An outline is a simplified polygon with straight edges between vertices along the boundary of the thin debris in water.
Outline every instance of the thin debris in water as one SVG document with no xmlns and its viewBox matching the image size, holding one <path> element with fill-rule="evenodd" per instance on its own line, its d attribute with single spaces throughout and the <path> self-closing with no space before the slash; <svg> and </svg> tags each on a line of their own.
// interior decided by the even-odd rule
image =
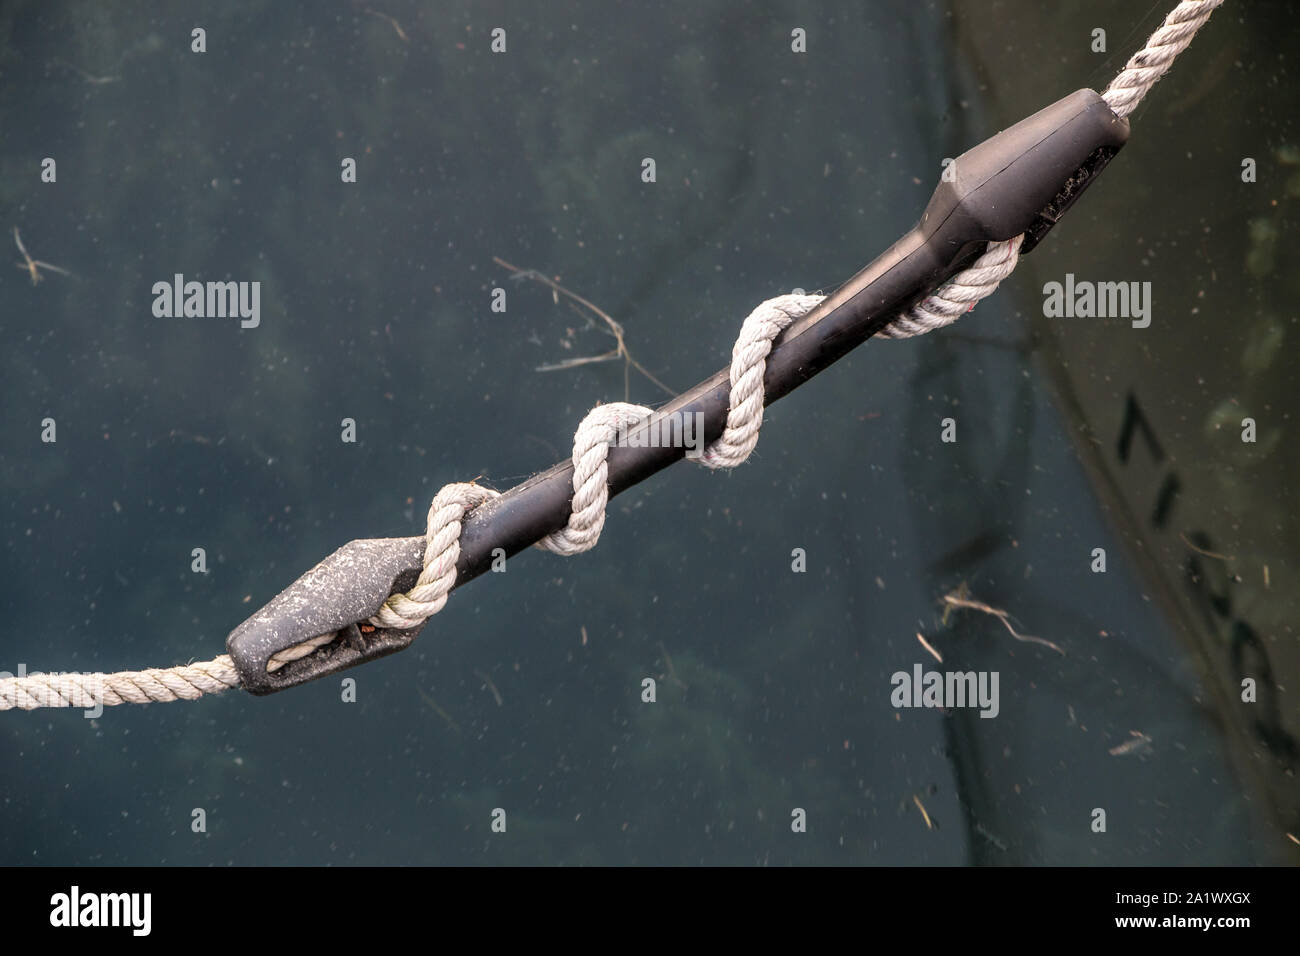
<svg viewBox="0 0 1300 956">
<path fill-rule="evenodd" d="M 973 828 L 975 832 L 982 836 L 1000 851 L 1005 852 L 1008 848 L 1006 842 L 995 836 L 991 833 L 979 823 L 975 822 Z"/>
<path fill-rule="evenodd" d="M 920 632 L 916 632 L 916 638 L 921 644 L 940 664 L 944 661 L 940 653 L 924 638 Z"/>
<path fill-rule="evenodd" d="M 502 267 L 511 271 L 511 280 L 532 280 L 542 283 L 552 290 L 553 300 L 558 304 L 561 294 L 568 300 L 568 305 L 593 327 L 600 328 L 592 319 L 593 315 L 601 320 L 606 327 L 601 330 L 615 339 L 615 348 L 598 355 L 579 357 L 537 367 L 536 371 L 545 372 L 569 369 L 585 365 L 621 359 L 624 361 L 625 401 L 629 400 L 630 393 L 629 370 L 634 368 L 671 397 L 678 397 L 676 393 L 652 374 L 633 357 L 626 346 L 623 327 L 606 312 L 585 298 L 570 291 L 554 280 L 533 269 L 521 269 L 495 255 L 492 260 Z"/>
<path fill-rule="evenodd" d="M 434 699 L 417 686 L 416 690 L 419 695 L 428 706 L 436 713 L 457 733 L 461 733 L 461 728 L 442 707 L 440 707 Z"/>
<path fill-rule="evenodd" d="M 1152 738 L 1141 731 L 1135 730 L 1130 730 L 1130 739 L 1108 750 L 1109 754 L 1113 756 L 1122 756 L 1145 753 L 1151 749 Z"/>
<path fill-rule="evenodd" d="M 667 669 L 667 676 L 670 681 L 683 690 L 689 690 L 688 686 L 678 678 L 672 660 L 661 640 L 659 643 Z"/>
<path fill-rule="evenodd" d="M 397 20 L 392 16 L 370 8 L 365 8 L 365 12 L 389 22 L 394 29 L 399 38 L 405 43 L 409 43 L 409 38 Z"/>
<path fill-rule="evenodd" d="M 912 800 L 920 812 L 926 825 L 927 829 L 932 830 L 935 828 L 931 819 L 919 796 L 913 793 Z"/>
<path fill-rule="evenodd" d="M 13 232 L 16 244 L 25 261 L 17 264 L 17 268 L 27 271 L 34 286 L 45 279 L 41 269 L 48 270 L 68 277 L 76 278 L 71 272 L 59 266 L 35 259 L 29 254 L 21 239 L 18 227 L 15 225 Z"/>
<path fill-rule="evenodd" d="M 1211 551 L 1201 548 L 1189 541 L 1185 534 L 1180 533 L 1179 538 L 1189 549 L 1204 556 L 1220 560 L 1227 561 L 1234 560 L 1233 556 Z"/>
<path fill-rule="evenodd" d="M 485 687 L 490 691 L 498 707 L 503 706 L 503 698 L 490 676 L 482 671 L 476 669 L 474 672 L 484 683 Z"/>
<path fill-rule="evenodd" d="M 995 608 L 985 603 L 972 599 L 967 585 L 963 582 L 957 589 L 944 595 L 941 600 L 945 607 L 942 621 L 946 625 L 952 611 L 962 609 L 975 610 L 998 618 L 1010 634 L 1018 641 L 1034 643 L 1047 647 L 1064 656 L 1065 652 L 1060 646 L 1048 640 L 1036 636 L 1018 633 L 1009 621 L 1010 613 L 1004 610 Z"/>
</svg>

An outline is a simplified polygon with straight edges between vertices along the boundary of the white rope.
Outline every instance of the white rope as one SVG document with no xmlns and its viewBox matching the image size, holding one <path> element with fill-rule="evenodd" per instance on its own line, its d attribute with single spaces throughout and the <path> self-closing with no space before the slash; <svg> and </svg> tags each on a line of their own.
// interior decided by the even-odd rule
<svg viewBox="0 0 1300 956">
<path fill-rule="evenodd" d="M 192 699 L 240 684 L 230 657 L 223 655 L 212 661 L 167 669 L 87 675 L 36 675 L 0 679 L 0 709 L 106 705 Z M 710 469 L 733 468 L 746 461 L 756 446 L 764 409 L 763 378 L 773 341 L 793 322 L 823 301 L 823 296 L 785 295 L 764 301 L 747 318 L 733 348 L 728 419 L 723 433 L 697 460 Z M 424 568 L 411 592 L 391 596 L 369 623 L 390 628 L 413 628 L 443 608 L 455 583 L 464 515 L 500 494 L 470 482 L 444 485 L 434 498 L 427 518 Z M 603 529 L 608 495 L 607 449 L 618 433 L 652 414 L 648 407 L 613 402 L 593 409 L 578 426 L 573 446 L 574 492 L 568 525 L 538 542 L 536 546 L 565 556 L 594 548 Z M 988 244 L 983 254 L 971 265 L 876 334 L 892 339 L 914 337 L 951 324 L 996 290 L 1017 265 L 1023 236 Z M 1182 0 L 1101 95 L 1118 117 L 1129 116 L 1223 0 Z M 270 671 L 313 652 L 337 636 L 328 633 L 277 653 L 267 667 Z"/>
<path fill-rule="evenodd" d="M 408 593 L 391 595 L 370 622 L 378 626 L 404 629 L 415 626 L 442 609 L 457 577 L 456 566 L 460 552 L 459 539 L 464 515 L 478 505 L 499 495 L 499 493 L 473 483 L 453 483 L 445 486 L 435 495 L 427 519 L 424 568 L 415 585 Z"/>
<path fill-rule="evenodd" d="M 1101 95 L 1116 115 L 1122 118 L 1130 115 L 1155 84 L 1168 70 L 1177 56 L 1186 49 L 1195 35 L 1224 0 L 1181 0 L 1177 7 L 1166 17 L 1161 27 L 1153 33 L 1142 50 L 1134 55 Z"/>
<path fill-rule="evenodd" d="M 823 300 L 824 296 L 791 294 L 772 298 L 760 304 L 745 320 L 733 349 L 730 371 L 729 412 L 723 434 L 703 452 L 698 461 L 707 467 L 715 469 L 734 468 L 746 460 L 756 446 L 763 416 L 766 361 L 775 338 L 796 319 L 806 314 Z"/>
<path fill-rule="evenodd" d="M 985 252 L 973 263 L 878 333 L 879 337 L 897 339 L 921 335 L 950 324 L 974 308 L 976 303 L 996 291 L 1001 281 L 1009 276 L 1018 263 L 1019 253 L 1024 238 L 1022 234 L 1006 241 L 988 243 Z"/>
<path fill-rule="evenodd" d="M 581 553 L 595 546 L 603 529 L 608 498 L 607 459 L 609 446 L 617 434 L 651 415 L 651 408 L 625 403 L 611 403 L 596 407 L 584 417 L 575 434 L 572 458 L 574 468 L 571 513 L 567 526 L 537 542 L 536 547 L 566 556 Z"/>
<path fill-rule="evenodd" d="M 266 669 L 268 673 L 273 673 L 287 664 L 312 654 L 321 647 L 325 646 L 333 642 L 338 637 L 338 631 L 332 631 L 317 636 L 301 643 L 277 652 L 268 659 Z"/>
<path fill-rule="evenodd" d="M 87 709 L 131 703 L 168 702 L 180 699 L 194 700 L 206 694 L 216 694 L 240 685 L 240 680 L 230 656 L 222 655 L 213 660 L 168 668 L 128 672 L 78 674 L 51 674 L 41 673 L 0 679 L 0 710 L 66 707 Z"/>
</svg>

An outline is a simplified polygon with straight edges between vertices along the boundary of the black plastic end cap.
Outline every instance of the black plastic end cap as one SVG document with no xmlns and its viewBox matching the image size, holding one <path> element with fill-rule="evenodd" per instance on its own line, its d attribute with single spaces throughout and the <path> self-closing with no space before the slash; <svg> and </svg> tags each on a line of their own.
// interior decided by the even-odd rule
<svg viewBox="0 0 1300 956">
<path fill-rule="evenodd" d="M 1021 253 L 1029 251 L 1055 224 L 1129 138 L 1129 121 L 1116 115 L 1097 93 L 1085 88 L 1075 92 L 988 139 L 956 158 L 946 171 L 921 220 L 920 227 L 929 240 L 942 241 L 951 235 L 953 245 L 977 235 L 991 241 L 1005 241 L 1023 233 L 1027 235 Z"/>
<path fill-rule="evenodd" d="M 358 539 L 344 545 L 301 577 L 228 635 L 226 645 L 244 689 L 256 695 L 268 694 L 387 655 L 409 646 L 421 628 L 401 630 L 359 625 L 375 615 L 389 595 L 412 587 L 422 564 L 424 541 L 423 537 L 396 539 Z M 267 665 L 275 654 L 316 637 L 340 631 L 336 640 L 304 657 L 268 672 Z"/>
</svg>

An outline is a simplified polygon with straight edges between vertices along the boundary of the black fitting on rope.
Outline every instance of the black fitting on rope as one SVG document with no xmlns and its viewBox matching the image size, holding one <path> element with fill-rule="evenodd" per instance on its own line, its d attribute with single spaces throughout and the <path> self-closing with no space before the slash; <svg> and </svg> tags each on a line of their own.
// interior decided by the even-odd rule
<svg viewBox="0 0 1300 956">
<path fill-rule="evenodd" d="M 948 251 L 977 234 L 991 241 L 1004 241 L 1025 233 L 1021 256 L 1033 249 L 1073 204 L 1128 140 L 1129 122 L 1116 116 L 1094 90 L 1079 90 L 967 151 L 954 161 L 955 175 L 938 186 L 917 228 L 927 233 L 927 242 L 946 244 Z M 943 223 L 927 231 L 928 220 L 943 217 Z"/>
<path fill-rule="evenodd" d="M 773 403 L 880 330 L 978 257 L 989 243 L 1025 234 L 1023 256 L 1054 226 L 1127 140 L 1129 126 L 1094 91 L 1081 89 L 978 145 L 950 164 L 916 228 L 787 329 L 773 344 L 764 377 L 765 403 Z M 424 542 L 422 537 L 353 540 L 314 568 L 228 635 L 227 648 L 246 690 L 266 695 L 408 647 L 420 628 L 397 630 L 365 624 L 389 595 L 410 589 L 421 570 Z M 512 556 L 566 525 L 571 509 L 573 465 L 566 460 L 473 510 L 463 519 L 456 587 L 487 571 L 497 548 Z M 637 440 L 638 432 L 658 436 L 658 421 L 676 416 L 702 414 L 706 444 L 718 439 L 726 422 L 730 389 L 728 369 L 724 369 L 659 409 L 647 422 L 631 430 L 627 444 L 610 448 L 607 461 L 610 497 L 683 458 L 686 449 Z M 333 642 L 268 672 L 270 658 L 310 639 L 338 632 Z"/>
<path fill-rule="evenodd" d="M 420 631 L 420 627 L 400 630 L 365 624 L 393 593 L 408 591 L 415 583 L 421 568 L 425 544 L 423 537 L 354 540 L 341 547 L 292 584 L 232 632 L 227 639 L 227 650 L 234 662 L 243 688 L 256 695 L 266 694 L 405 649 Z M 322 635 L 337 633 L 337 638 L 308 655 L 268 671 L 273 656 Z"/>
</svg>

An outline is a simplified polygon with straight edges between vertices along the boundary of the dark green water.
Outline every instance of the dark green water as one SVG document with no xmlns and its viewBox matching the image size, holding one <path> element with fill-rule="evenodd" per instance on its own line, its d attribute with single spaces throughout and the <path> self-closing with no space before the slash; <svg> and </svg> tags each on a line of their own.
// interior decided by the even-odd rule
<svg viewBox="0 0 1300 956">
<path fill-rule="evenodd" d="M 611 347 L 540 285 L 512 283 L 492 257 L 549 273 L 619 319 L 635 359 L 680 391 L 724 365 L 742 317 L 771 294 L 834 287 L 912 226 L 930 193 L 941 161 L 1020 117 L 988 75 L 1013 69 L 1041 106 L 1082 85 L 1102 85 L 1159 18 L 1124 3 L 1066 4 L 1057 31 L 1020 36 L 1016 1 L 955 3 L 879 2 L 856 4 L 210 4 L 160 16 L 150 4 L 9 3 L 0 14 L 0 242 L 18 226 L 31 255 L 75 272 L 34 285 L 16 268 L 0 274 L 0 533 L 1 669 L 118 670 L 214 657 L 232 627 L 347 539 L 420 533 L 429 498 L 445 482 L 475 478 L 503 490 L 563 457 L 578 419 L 597 402 L 624 398 L 621 363 L 542 373 L 535 367 Z M 754 459 L 731 475 L 678 466 L 614 501 L 600 547 L 573 560 L 529 552 L 458 592 L 407 652 L 355 670 L 357 703 L 343 703 L 337 678 L 260 699 L 236 691 L 195 703 L 117 707 L 92 722 L 77 712 L 0 713 L 0 864 L 1281 863 L 1289 824 L 1257 796 L 1196 656 L 1175 626 L 1083 464 L 1038 325 L 1040 278 L 1018 275 L 954 329 L 911 342 L 872 342 L 771 409 Z M 1107 173 L 1107 219 L 1085 207 L 1043 247 L 1063 273 L 1137 230 L 1166 255 L 1140 277 L 1176 284 L 1188 248 L 1243 276 L 1255 214 L 1210 181 L 1197 189 L 1223 227 L 1205 236 L 1161 229 L 1161 168 L 1134 160 Z M 933 663 L 916 632 L 942 650 L 945 668 L 1000 673 L 999 717 L 891 707 L 891 673 Z M 261 282 L 261 321 L 155 318 L 152 285 L 174 276 Z M 1147 121 L 1211 133 L 1224 115 L 1202 98 L 1169 117 L 1221 51 L 1214 24 L 1153 96 Z M 1258 501 L 1273 583 L 1252 610 L 1279 622 L 1294 608 L 1294 500 Z M 938 599 L 961 585 L 1068 653 L 1016 642 L 994 618 L 965 611 L 944 621 Z M 1151 366 L 1167 410 L 1183 407 L 1177 389 L 1217 361 L 1212 341 Z M 1242 115 L 1256 138 L 1232 154 L 1274 156 L 1297 138 L 1279 103 Z M 1282 339 L 1296 335 L 1281 262 L 1252 278 L 1251 309 L 1278 312 Z M 1223 34 L 1264 44 L 1282 8 L 1265 4 L 1245 26 L 1225 9 Z M 1280 352 L 1267 331 L 1227 322 L 1225 349 Z M 1294 399 L 1294 373 L 1279 359 L 1272 405 L 1279 428 Z M 1228 64 L 1221 85 L 1276 91 L 1265 74 Z M 970 20 L 976 6 L 1007 27 L 991 55 Z M 1129 40 L 1108 58 L 1086 52 L 1095 25 Z M 1286 442 L 1254 475 L 1295 474 Z M 1285 204 L 1269 220 L 1276 250 L 1293 227 Z M 658 403 L 664 394 L 633 373 L 631 400 Z M 1152 738 L 1144 752 L 1112 755 L 1135 730 Z M 958 418 L 957 444 L 939 442 L 941 418 Z M 57 184 L 40 182 L 42 158 L 57 159 Z M 808 53 L 789 51 L 793 28 L 807 29 Z M 357 159 L 358 182 L 339 182 L 344 157 Z M 1095 547 L 1110 555 L 1105 575 L 1088 570 Z M 489 51 L 491 28 L 506 29 L 506 53 Z M 658 702 L 641 702 L 643 678 L 658 679 Z M 206 29 L 207 53 L 190 52 L 193 27 Z M 57 421 L 57 443 L 40 442 L 43 418 Z M 357 422 L 357 443 L 339 441 L 343 418 Z M 807 833 L 791 833 L 793 808 L 807 811 Z M 656 159 L 657 182 L 641 182 L 642 158 Z M 496 286 L 508 290 L 507 312 L 490 310 Z M 205 549 L 208 573 L 192 572 L 192 549 Z M 493 809 L 507 811 L 507 833 L 491 832 Z M 807 572 L 791 573 L 794 548 L 806 550 Z M 1296 641 L 1279 623 L 1266 640 Z"/>
</svg>

